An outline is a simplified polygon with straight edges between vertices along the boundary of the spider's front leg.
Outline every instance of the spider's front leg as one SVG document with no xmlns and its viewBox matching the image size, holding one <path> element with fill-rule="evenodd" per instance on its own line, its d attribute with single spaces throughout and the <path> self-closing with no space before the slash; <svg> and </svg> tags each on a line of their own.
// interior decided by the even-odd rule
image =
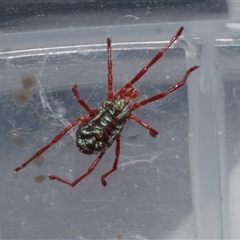
<svg viewBox="0 0 240 240">
<path fill-rule="evenodd" d="M 108 100 L 112 100 L 114 96 L 113 89 L 113 83 L 112 66 L 112 61 L 111 44 L 111 40 L 109 37 L 107 40 L 107 44 L 108 60 Z"/>
<path fill-rule="evenodd" d="M 188 69 L 185 74 L 182 80 L 173 86 L 171 87 L 166 91 L 158 94 L 154 96 L 147 99 L 141 101 L 132 105 L 131 110 L 133 111 L 139 108 L 140 107 L 145 105 L 149 103 L 163 98 L 180 88 L 185 85 L 185 84 L 187 80 L 189 75 L 194 71 L 200 67 L 196 65 Z"/>
<path fill-rule="evenodd" d="M 157 62 L 170 47 L 180 36 L 184 29 L 184 27 L 180 27 L 176 34 L 173 37 L 165 47 L 159 52 L 153 58 L 145 67 L 140 70 L 134 78 L 123 86 L 117 93 L 118 96 L 124 95 L 129 87 L 130 87 L 140 79 L 141 79 L 141 77 L 145 75 L 150 68 Z"/>
</svg>

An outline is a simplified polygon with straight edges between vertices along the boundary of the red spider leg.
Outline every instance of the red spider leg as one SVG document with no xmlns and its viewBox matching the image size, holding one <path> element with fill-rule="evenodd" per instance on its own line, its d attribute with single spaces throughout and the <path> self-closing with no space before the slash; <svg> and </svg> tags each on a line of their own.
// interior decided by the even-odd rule
<svg viewBox="0 0 240 240">
<path fill-rule="evenodd" d="M 184 29 L 184 27 L 181 27 L 178 31 L 169 42 L 146 66 L 140 70 L 140 72 L 129 82 L 118 91 L 117 95 L 124 95 L 127 89 L 128 88 L 138 81 L 152 66 L 153 65 L 159 60 L 162 56 L 169 48 L 179 37 L 183 31 Z"/>
<path fill-rule="evenodd" d="M 182 80 L 183 81 L 181 81 L 167 90 L 167 91 L 156 95 L 147 99 L 141 101 L 137 103 L 134 103 L 131 108 L 132 111 L 137 109 L 138 108 L 151 102 L 154 101 L 158 100 L 165 97 L 171 93 L 175 91 L 179 88 L 183 86 L 185 84 L 188 77 L 190 73 L 197 69 L 200 66 L 195 66 L 193 67 L 192 67 L 188 70 L 186 72 Z"/>
<path fill-rule="evenodd" d="M 158 134 L 158 132 L 154 129 L 147 123 L 142 120 L 131 114 L 130 114 L 129 118 L 128 116 L 129 119 L 134 121 L 139 124 L 143 127 L 147 129 L 152 137 L 156 137 Z"/>
<path fill-rule="evenodd" d="M 111 40 L 109 37 L 107 40 L 107 44 L 108 60 L 108 100 L 113 100 L 113 95 L 114 97 L 113 90 L 113 84 L 112 67 L 112 62 L 111 45 Z"/>
<path fill-rule="evenodd" d="M 126 92 L 125 92 L 124 96 L 127 97 L 131 97 L 129 98 L 133 99 L 139 96 L 139 91 L 133 88 L 133 87 L 129 87 L 131 88 Z"/>
<path fill-rule="evenodd" d="M 115 153 L 116 157 L 113 164 L 112 169 L 103 175 L 101 177 L 101 181 L 103 186 L 106 186 L 107 185 L 107 181 L 104 179 L 113 172 L 117 170 L 118 162 L 120 151 L 120 136 L 118 136 L 116 140 L 116 144 Z"/>
<path fill-rule="evenodd" d="M 79 94 L 77 85 L 76 84 L 72 87 L 72 91 L 78 102 L 91 116 L 95 114 L 95 110 L 90 108 L 85 101 L 81 98 Z"/>
<path fill-rule="evenodd" d="M 65 180 L 57 176 L 53 175 L 48 175 L 48 177 L 52 180 L 56 180 L 60 182 L 64 183 L 72 187 L 74 187 L 76 185 L 87 176 L 92 172 L 100 161 L 102 157 L 105 153 L 104 151 L 103 153 L 101 153 L 98 157 L 91 165 L 85 174 L 84 174 L 80 177 L 78 178 L 74 181 L 72 183 Z"/>
<path fill-rule="evenodd" d="M 27 165 L 42 154 L 49 148 L 54 144 L 60 140 L 67 132 L 80 122 L 81 122 L 89 118 L 87 117 L 79 117 L 71 123 L 63 130 L 56 136 L 52 139 L 52 141 L 44 147 L 35 153 L 30 159 L 25 162 L 20 166 L 15 169 L 16 172 L 27 166 Z"/>
</svg>

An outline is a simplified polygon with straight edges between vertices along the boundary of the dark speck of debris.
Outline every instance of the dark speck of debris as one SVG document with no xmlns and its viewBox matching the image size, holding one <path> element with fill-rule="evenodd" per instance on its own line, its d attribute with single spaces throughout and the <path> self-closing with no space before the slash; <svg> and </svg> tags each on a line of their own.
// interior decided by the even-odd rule
<svg viewBox="0 0 240 240">
<path fill-rule="evenodd" d="M 20 106 L 24 106 L 31 98 L 32 96 L 32 92 L 27 90 L 21 89 L 17 89 L 14 94 L 13 97 L 13 99 L 16 105 Z"/>
<path fill-rule="evenodd" d="M 20 146 L 24 145 L 25 143 L 25 138 L 18 135 L 16 135 L 13 137 L 13 141 L 15 145 Z"/>
<path fill-rule="evenodd" d="M 38 165 L 36 166 L 41 167 L 43 164 L 45 160 L 43 156 L 41 155 L 34 160 L 35 165 Z"/>
<path fill-rule="evenodd" d="M 35 181 L 36 183 L 40 183 L 46 180 L 46 176 L 42 175 L 38 175 L 40 176 L 35 177 Z"/>
<path fill-rule="evenodd" d="M 118 235 L 117 233 L 117 239 L 122 239 L 123 237 L 123 235 L 119 233 Z"/>
<path fill-rule="evenodd" d="M 25 90 L 29 90 L 31 88 L 35 87 L 37 83 L 37 81 L 34 75 L 30 73 L 22 73 L 21 76 L 21 80 L 22 86 Z"/>
</svg>

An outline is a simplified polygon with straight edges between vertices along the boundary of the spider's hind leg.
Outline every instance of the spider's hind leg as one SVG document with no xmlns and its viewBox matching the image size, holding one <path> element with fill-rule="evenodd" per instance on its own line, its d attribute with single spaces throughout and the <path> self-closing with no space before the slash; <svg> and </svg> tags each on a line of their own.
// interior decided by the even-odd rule
<svg viewBox="0 0 240 240">
<path fill-rule="evenodd" d="M 101 181 L 103 186 L 106 186 L 107 184 L 106 180 L 105 179 L 106 177 L 112 173 L 117 170 L 118 163 L 120 152 L 120 136 L 118 136 L 116 140 L 116 144 L 115 153 L 116 156 L 111 170 L 108 171 L 108 172 L 103 175 L 102 174 Z"/>
<path fill-rule="evenodd" d="M 46 145 L 41 149 L 34 154 L 31 158 L 26 161 L 20 166 L 16 168 L 15 169 L 16 173 L 17 172 L 26 167 L 28 164 L 41 155 L 48 149 L 53 145 L 59 141 L 68 131 L 81 122 L 85 121 L 88 118 L 86 117 L 80 117 L 71 123 L 57 135 L 51 140 L 51 142 Z"/>
<path fill-rule="evenodd" d="M 74 181 L 73 182 L 69 182 L 57 176 L 53 175 L 48 175 L 49 179 L 52 180 L 56 180 L 63 183 L 68 185 L 72 187 L 74 187 L 82 180 L 90 174 L 95 168 L 100 161 L 102 157 L 105 153 L 106 152 L 104 152 L 100 154 L 97 159 L 93 162 L 89 168 L 86 173 L 85 173 Z"/>
</svg>

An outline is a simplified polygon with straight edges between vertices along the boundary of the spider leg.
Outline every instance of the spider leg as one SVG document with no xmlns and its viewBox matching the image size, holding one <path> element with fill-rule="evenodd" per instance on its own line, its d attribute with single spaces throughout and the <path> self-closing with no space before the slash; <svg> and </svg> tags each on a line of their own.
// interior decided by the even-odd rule
<svg viewBox="0 0 240 240">
<path fill-rule="evenodd" d="M 67 126 L 64 130 L 61 131 L 58 135 L 53 138 L 51 142 L 38 151 L 29 159 L 20 166 L 15 169 L 16 172 L 27 166 L 27 165 L 42 154 L 49 148 L 57 142 L 71 129 L 80 122 L 85 121 L 83 120 L 88 119 L 88 117 L 80 117 L 78 118 Z"/>
<path fill-rule="evenodd" d="M 91 109 L 87 104 L 80 96 L 79 94 L 77 85 L 76 84 L 72 87 L 72 91 L 78 102 L 91 116 L 95 114 L 95 110 Z"/>
<path fill-rule="evenodd" d="M 156 55 L 145 67 L 140 70 L 134 78 L 124 86 L 117 92 L 117 95 L 124 95 L 124 94 L 129 87 L 130 87 L 140 79 L 152 66 L 153 65 L 159 60 L 162 56 L 169 48 L 179 37 L 183 31 L 184 29 L 184 27 L 181 27 L 178 31 L 164 48 L 158 53 Z"/>
<path fill-rule="evenodd" d="M 116 140 L 116 144 L 115 153 L 116 156 L 113 164 L 112 169 L 103 175 L 101 177 L 101 181 L 103 186 L 106 186 L 107 185 L 107 181 L 104 179 L 113 172 L 117 170 L 118 162 L 120 151 L 120 136 L 118 136 Z"/>
<path fill-rule="evenodd" d="M 136 88 L 135 90 L 132 86 L 130 87 L 129 87 L 128 91 L 125 92 L 124 96 L 126 97 L 130 97 L 130 99 L 133 99 L 139 96 L 139 92 Z"/>
<path fill-rule="evenodd" d="M 102 157 L 105 153 L 106 152 L 102 152 L 98 157 L 91 165 L 85 174 L 84 174 L 71 183 L 72 182 L 69 182 L 61 178 L 54 175 L 48 175 L 49 179 L 53 180 L 57 180 L 58 181 L 66 184 L 72 187 L 76 186 L 79 182 L 89 175 L 95 168 L 100 161 Z"/>
<path fill-rule="evenodd" d="M 183 86 L 185 84 L 190 73 L 197 69 L 200 66 L 194 66 L 187 70 L 182 80 L 178 83 L 170 88 L 165 92 L 161 93 L 149 98 L 133 104 L 131 109 L 132 111 L 137 109 L 138 108 L 151 102 L 154 101 L 158 100 L 165 97 L 171 93 L 175 91 L 179 88 Z"/>
<path fill-rule="evenodd" d="M 113 84 L 112 67 L 112 62 L 111 45 L 111 40 L 109 37 L 107 40 L 107 44 L 108 60 L 108 100 L 112 100 L 113 98 Z"/>
<path fill-rule="evenodd" d="M 139 118 L 138 118 L 135 116 L 131 114 L 130 114 L 129 118 L 128 116 L 129 119 L 134 121 L 139 124 L 143 127 L 147 129 L 148 131 L 149 129 L 149 133 L 152 137 L 156 137 L 158 134 L 158 132 L 150 126 L 150 125 Z"/>
</svg>

